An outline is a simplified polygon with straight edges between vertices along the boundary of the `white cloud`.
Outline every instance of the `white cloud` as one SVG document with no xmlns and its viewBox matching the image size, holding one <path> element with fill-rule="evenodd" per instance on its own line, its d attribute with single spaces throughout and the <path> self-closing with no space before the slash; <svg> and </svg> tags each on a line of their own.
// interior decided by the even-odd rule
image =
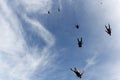
<svg viewBox="0 0 120 80">
<path fill-rule="evenodd" d="M 84 66 L 84 71 L 85 71 L 92 66 L 94 66 L 96 63 L 96 58 L 98 55 L 98 53 L 94 53 L 92 57 L 86 60 L 87 63 L 85 67 Z"/>
<path fill-rule="evenodd" d="M 14 12 L 11 6 L 7 4 L 7 0 L 0 0 L 0 25 L 1 23 L 0 32 L 0 69 L 0 80 L 30 80 L 30 78 L 34 72 L 38 67 L 39 65 L 39 68 L 43 68 L 40 71 L 42 76 L 43 75 L 42 72 L 44 72 L 44 70 L 51 68 L 53 64 L 52 63 L 53 57 L 54 59 L 54 54 L 51 55 L 52 50 L 51 52 L 50 47 L 51 49 L 55 42 L 55 40 L 54 36 L 37 21 L 35 20 L 33 20 L 28 17 L 25 18 L 26 21 L 31 25 L 32 25 L 33 29 L 38 32 L 38 35 L 44 40 L 47 45 L 42 51 L 38 50 L 41 48 L 34 47 L 30 48 L 26 43 L 25 39 L 24 38 L 24 31 L 22 28 L 22 24 L 19 19 Z M 32 12 L 40 10 L 44 12 L 43 8 L 50 8 L 52 2 L 47 0 L 41 0 L 40 2 L 37 0 L 35 2 L 29 0 L 19 1 L 17 0 L 16 4 L 18 3 L 25 5 L 26 6 L 22 6 L 29 12 Z M 21 12 L 20 15 L 23 16 L 22 14 L 26 14 L 27 16 L 27 13 Z M 17 9 L 17 5 L 16 6 L 16 8 L 13 9 Z M 37 9 L 34 8 L 37 7 Z M 33 4 L 31 3 L 33 2 Z M 45 7 L 44 5 L 45 3 Z M 15 5 L 13 6 L 15 7 Z M 23 3 L 20 3 L 21 2 Z M 38 2 L 40 3 L 37 3 Z"/>
<path fill-rule="evenodd" d="M 48 13 L 46 12 L 52 8 L 52 0 L 15 0 L 17 4 L 18 5 L 22 5 L 24 8 L 28 13 L 32 12 L 37 13 L 35 12 L 40 13 Z"/>
<path fill-rule="evenodd" d="M 19 51 L 17 52 L 23 51 L 20 49 L 24 49 L 22 48 L 26 46 L 22 45 L 26 43 L 25 42 L 23 39 L 20 38 L 23 38 L 22 35 L 21 31 L 20 33 L 21 29 L 22 28 L 18 28 L 17 26 L 21 26 L 20 25 L 18 21 L 12 12 L 8 6 L 7 8 L 7 4 L 6 6 L 5 1 L 1 0 L 0 4 L 1 10 L 0 16 L 1 20 L 0 21 L 1 25 L 0 29 L 1 27 L 0 31 L 1 29 L 0 34 L 0 45 L 1 43 L 0 47 L 1 51 L 5 51 L 4 50 L 9 52 L 10 53 L 15 53 L 12 51 L 17 51 L 15 52 Z M 21 35 L 19 37 L 15 35 L 16 34 Z M 16 27 L 13 27 L 13 25 L 16 26 Z M 17 45 L 16 46 L 16 47 L 13 46 Z M 12 19 L 11 17 L 12 15 Z"/>
<path fill-rule="evenodd" d="M 48 45 L 48 46 L 52 46 L 54 44 L 54 40 L 55 40 L 53 35 L 49 34 L 51 33 L 41 25 L 40 22 L 36 21 L 38 20 L 33 20 L 28 17 L 25 15 L 23 16 L 26 21 L 32 25 L 34 30 L 39 33 L 41 37 L 45 40 Z"/>
</svg>

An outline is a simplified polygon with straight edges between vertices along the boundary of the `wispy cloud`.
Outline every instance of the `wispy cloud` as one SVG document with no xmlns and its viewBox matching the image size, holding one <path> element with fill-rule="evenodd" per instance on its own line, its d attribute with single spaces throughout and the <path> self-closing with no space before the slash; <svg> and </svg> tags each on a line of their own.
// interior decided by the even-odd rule
<svg viewBox="0 0 120 80">
<path fill-rule="evenodd" d="M 41 14 L 42 13 L 43 14 L 48 13 L 46 12 L 52 8 L 52 0 L 14 0 L 14 2 L 18 5 L 16 6 L 20 6 L 24 7 L 24 10 L 29 13 L 32 12 L 32 13 L 36 13 L 36 12 Z"/>
<path fill-rule="evenodd" d="M 52 64 L 52 60 L 54 59 L 55 55 L 50 52 L 55 53 L 49 49 L 54 45 L 55 41 L 55 39 L 53 35 L 46 29 L 44 27 L 41 23 L 36 20 L 30 19 L 31 18 L 27 17 L 27 13 L 28 13 L 30 12 L 44 12 L 44 8 L 51 8 L 51 5 L 52 1 L 48 0 L 35 0 L 37 1 L 31 0 L 32 1 L 26 0 L 11 0 L 16 4 L 21 4 L 22 7 L 25 8 L 26 12 L 21 12 L 20 15 L 24 18 L 27 23 L 31 25 L 42 39 L 47 44 L 44 49 L 40 51 L 39 49 L 41 48 L 37 47 L 30 47 L 26 44 L 26 40 L 24 38 L 24 31 L 22 27 L 22 24 L 16 14 L 13 10 L 11 6 L 9 5 L 8 4 L 7 0 L 0 0 L 0 25 L 1 23 L 0 32 L 0 70 L 0 79 L 3 80 L 30 80 L 30 78 L 33 74 L 36 69 L 41 68 L 41 70 L 39 71 L 41 74 L 41 79 L 44 79 L 45 74 L 42 74 L 43 71 L 50 68 L 55 64 Z M 17 8 L 13 8 L 16 9 L 18 9 Z M 24 16 L 25 14 L 26 16 L 26 17 Z M 15 6 L 17 7 L 17 5 Z"/>
<path fill-rule="evenodd" d="M 86 60 L 87 63 L 85 67 L 84 66 L 84 71 L 85 71 L 90 67 L 96 64 L 96 58 L 98 55 L 98 53 L 94 53 L 94 55 L 90 58 Z"/>
<path fill-rule="evenodd" d="M 30 19 L 30 18 L 25 15 L 23 16 L 26 21 L 27 22 L 31 24 L 34 30 L 38 33 L 39 33 L 39 34 L 44 40 L 46 42 L 48 46 L 49 47 L 53 46 L 55 38 L 54 37 L 50 32 L 41 25 L 39 21 Z"/>
</svg>

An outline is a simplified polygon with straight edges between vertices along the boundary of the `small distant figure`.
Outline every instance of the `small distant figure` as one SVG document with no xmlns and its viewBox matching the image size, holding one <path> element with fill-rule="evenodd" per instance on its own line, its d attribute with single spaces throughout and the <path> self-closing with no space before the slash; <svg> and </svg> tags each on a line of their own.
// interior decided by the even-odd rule
<svg viewBox="0 0 120 80">
<path fill-rule="evenodd" d="M 111 37 L 111 31 L 110 24 L 108 24 L 108 26 L 105 25 L 106 30 L 105 30 Z"/>
<path fill-rule="evenodd" d="M 50 11 L 48 11 L 48 14 L 50 14 Z"/>
<path fill-rule="evenodd" d="M 79 25 L 77 24 L 74 26 L 78 29 L 79 29 Z"/>
<path fill-rule="evenodd" d="M 59 13 L 61 11 L 59 7 L 58 10 Z"/>
<path fill-rule="evenodd" d="M 82 36 L 80 41 L 79 38 L 77 39 L 78 43 L 78 45 L 81 49 L 82 45 L 83 41 L 82 43 Z"/>
<path fill-rule="evenodd" d="M 82 73 L 77 70 L 75 66 L 73 70 L 72 67 L 70 70 L 74 72 L 75 73 L 77 77 L 82 78 L 82 76 L 84 72 L 84 70 Z"/>
</svg>

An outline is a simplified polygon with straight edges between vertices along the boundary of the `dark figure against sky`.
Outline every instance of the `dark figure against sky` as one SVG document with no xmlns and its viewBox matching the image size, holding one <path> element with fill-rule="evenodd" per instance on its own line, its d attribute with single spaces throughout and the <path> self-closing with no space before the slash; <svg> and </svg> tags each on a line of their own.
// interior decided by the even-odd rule
<svg viewBox="0 0 120 80">
<path fill-rule="evenodd" d="M 78 45 L 81 49 L 82 45 L 83 41 L 82 43 L 82 36 L 80 41 L 78 37 L 77 41 L 78 39 Z"/>
<path fill-rule="evenodd" d="M 50 11 L 48 11 L 48 14 L 50 14 Z"/>
<path fill-rule="evenodd" d="M 60 12 L 60 8 L 58 8 L 58 12 Z"/>
<path fill-rule="evenodd" d="M 111 37 L 111 31 L 110 24 L 108 24 L 108 26 L 105 25 L 106 30 L 105 30 Z"/>
<path fill-rule="evenodd" d="M 82 78 L 82 76 L 84 72 L 80 73 L 76 68 L 75 66 L 73 70 L 72 67 L 70 70 L 74 72 L 75 73 L 77 77 Z"/>
<path fill-rule="evenodd" d="M 79 29 L 79 25 L 77 24 L 74 26 L 78 29 Z"/>
</svg>

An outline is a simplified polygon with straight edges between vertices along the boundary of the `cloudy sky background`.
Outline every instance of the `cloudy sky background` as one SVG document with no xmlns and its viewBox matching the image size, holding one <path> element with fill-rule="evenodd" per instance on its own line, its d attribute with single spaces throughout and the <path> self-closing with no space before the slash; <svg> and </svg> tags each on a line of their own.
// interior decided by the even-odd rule
<svg viewBox="0 0 120 80">
<path fill-rule="evenodd" d="M 75 80 L 79 79 L 70 70 L 71 67 L 77 67 L 81 71 L 85 70 L 82 80 L 119 80 L 120 78 L 120 49 L 120 36 L 119 38 L 120 30 L 120 0 L 0 0 L 0 80 Z M 111 24 L 112 32 L 112 37 L 105 33 L 104 25 L 106 25 L 109 23 Z M 77 38 L 83 36 L 83 46 L 80 50 L 77 45 Z M 75 23 L 80 25 L 80 29 L 78 30 L 74 28 Z M 62 8 L 61 9 L 61 13 L 57 11 L 58 7 Z M 47 11 L 50 10 L 51 14 L 47 15 Z"/>
</svg>

